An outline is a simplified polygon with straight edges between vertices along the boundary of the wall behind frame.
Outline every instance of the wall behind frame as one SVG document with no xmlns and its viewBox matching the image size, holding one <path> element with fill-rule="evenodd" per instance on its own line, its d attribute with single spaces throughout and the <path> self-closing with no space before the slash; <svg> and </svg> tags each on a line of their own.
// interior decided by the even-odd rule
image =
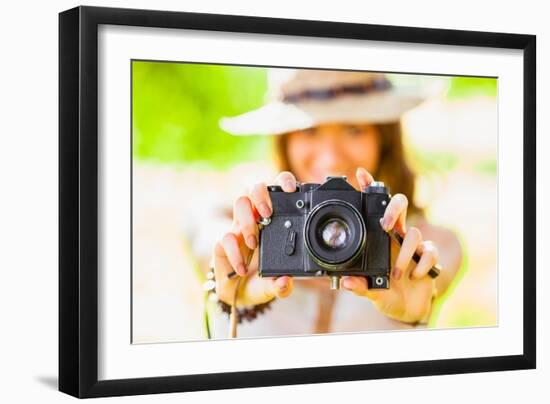
<svg viewBox="0 0 550 404">
<path fill-rule="evenodd" d="M 0 267 L 3 275 L 0 284 L 0 303 L 3 315 L 0 350 L 3 384 L 2 395 L 6 402 L 21 402 L 39 398 L 45 402 L 68 402 L 73 399 L 57 391 L 57 118 L 57 13 L 80 4 L 74 1 L 60 1 L 53 3 L 32 1 L 21 3 L 11 2 L 3 7 L 4 22 L 0 27 L 4 62 L 0 65 L 2 112 L 0 127 L 3 142 L 0 151 L 1 193 L 0 204 L 1 242 Z M 542 51 L 550 48 L 550 30 L 543 11 L 543 3 L 530 0 L 519 3 L 464 1 L 450 5 L 435 0 L 382 2 L 373 3 L 342 0 L 335 2 L 316 2 L 237 0 L 226 2 L 211 0 L 190 0 L 185 3 L 165 0 L 155 1 L 87 1 L 87 5 L 157 9 L 351 22 L 537 34 L 537 72 L 550 71 L 550 53 Z M 465 399 L 524 399 L 526 391 L 535 396 L 547 395 L 543 383 L 550 375 L 550 353 L 547 344 L 538 344 L 538 370 L 326 384 L 135 397 L 125 399 L 134 402 L 180 402 L 184 399 L 191 403 L 234 402 L 279 403 L 290 396 L 297 401 L 335 402 L 344 399 L 377 402 L 390 401 L 463 403 Z M 549 249 L 544 248 L 550 240 L 542 231 L 549 222 L 547 213 L 540 208 L 550 204 L 550 194 L 543 186 L 543 173 L 550 171 L 550 164 L 544 153 L 550 149 L 549 137 L 538 136 L 538 263 L 543 270 L 550 257 Z M 543 308 L 550 307 L 550 274 L 541 269 L 538 274 L 538 341 L 547 341 L 550 336 L 549 322 Z M 550 97 L 543 91 L 550 89 L 549 77 L 538 74 L 538 133 L 550 133 L 550 119 L 540 112 L 550 110 Z M 112 398 L 118 403 L 125 398 Z"/>
</svg>

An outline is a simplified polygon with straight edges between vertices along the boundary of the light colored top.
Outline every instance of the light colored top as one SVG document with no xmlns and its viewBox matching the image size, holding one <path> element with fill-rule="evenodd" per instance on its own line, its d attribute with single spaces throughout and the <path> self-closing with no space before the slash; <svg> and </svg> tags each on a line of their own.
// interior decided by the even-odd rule
<svg viewBox="0 0 550 404">
<path fill-rule="evenodd" d="M 307 287 L 296 280 L 291 294 L 288 298 L 274 300 L 269 309 L 250 322 L 245 320 L 238 326 L 237 333 L 238 338 L 279 336 L 288 335 L 309 335 L 316 334 L 317 313 L 321 304 L 320 300 L 324 294 L 331 293 L 335 294 L 334 304 L 332 310 L 332 319 L 328 331 L 330 333 L 359 332 L 385 330 L 407 329 L 426 326 L 417 326 L 391 319 L 380 312 L 368 298 L 357 296 L 347 290 L 328 290 L 328 281 L 326 291 L 316 288 Z M 229 322 L 227 314 L 220 312 L 211 323 L 212 327 L 212 338 L 217 339 L 224 339 L 229 337 Z"/>
</svg>

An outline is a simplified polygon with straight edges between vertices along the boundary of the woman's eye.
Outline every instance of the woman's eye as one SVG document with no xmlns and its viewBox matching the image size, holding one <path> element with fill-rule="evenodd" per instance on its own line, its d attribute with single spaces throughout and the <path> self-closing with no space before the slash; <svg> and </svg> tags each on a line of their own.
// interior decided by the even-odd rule
<svg viewBox="0 0 550 404">
<path fill-rule="evenodd" d="M 314 136 L 316 133 L 316 129 L 314 128 L 307 128 L 301 131 L 303 132 L 303 133 L 309 136 Z"/>
<path fill-rule="evenodd" d="M 356 126 L 349 126 L 347 127 L 346 128 L 346 133 L 353 136 L 361 134 L 362 132 L 361 128 L 360 128 Z"/>
</svg>

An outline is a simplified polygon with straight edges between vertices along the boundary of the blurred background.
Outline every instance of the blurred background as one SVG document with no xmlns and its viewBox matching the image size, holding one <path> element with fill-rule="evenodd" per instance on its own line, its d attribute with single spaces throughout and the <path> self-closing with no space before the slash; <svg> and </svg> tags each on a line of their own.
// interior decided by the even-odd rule
<svg viewBox="0 0 550 404">
<path fill-rule="evenodd" d="M 264 103 L 268 82 L 267 69 L 250 67 L 135 61 L 132 66 L 133 212 L 133 343 L 166 342 L 205 338 L 203 311 L 204 299 L 202 284 L 213 244 L 227 227 L 226 206 L 249 185 L 259 181 L 271 182 L 276 174 L 272 161 L 272 143 L 270 137 L 260 136 L 235 137 L 222 131 L 218 125 L 220 117 L 237 115 L 260 106 Z M 402 75 L 387 76 L 396 85 L 430 85 L 436 82 L 445 84 L 446 91 L 407 113 L 403 118 L 407 158 L 417 174 L 417 203 L 424 208 L 429 222 L 451 228 L 460 239 L 464 253 L 462 267 L 447 293 L 438 299 L 429 328 L 492 326 L 497 324 L 496 212 L 497 198 L 497 79 L 487 78 Z"/>
</svg>

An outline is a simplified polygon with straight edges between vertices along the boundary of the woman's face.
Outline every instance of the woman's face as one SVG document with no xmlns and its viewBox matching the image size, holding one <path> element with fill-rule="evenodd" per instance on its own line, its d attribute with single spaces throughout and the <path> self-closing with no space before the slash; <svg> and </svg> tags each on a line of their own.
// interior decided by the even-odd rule
<svg viewBox="0 0 550 404">
<path fill-rule="evenodd" d="M 288 133 L 287 150 L 289 162 L 293 172 L 299 181 L 306 182 L 320 183 L 324 182 L 327 176 L 338 176 L 345 175 L 350 183 L 358 188 L 355 174 L 357 167 L 363 167 L 371 173 L 375 172 L 378 166 L 380 150 L 380 133 L 374 125 L 368 124 L 323 124 L 312 128 Z"/>
</svg>

